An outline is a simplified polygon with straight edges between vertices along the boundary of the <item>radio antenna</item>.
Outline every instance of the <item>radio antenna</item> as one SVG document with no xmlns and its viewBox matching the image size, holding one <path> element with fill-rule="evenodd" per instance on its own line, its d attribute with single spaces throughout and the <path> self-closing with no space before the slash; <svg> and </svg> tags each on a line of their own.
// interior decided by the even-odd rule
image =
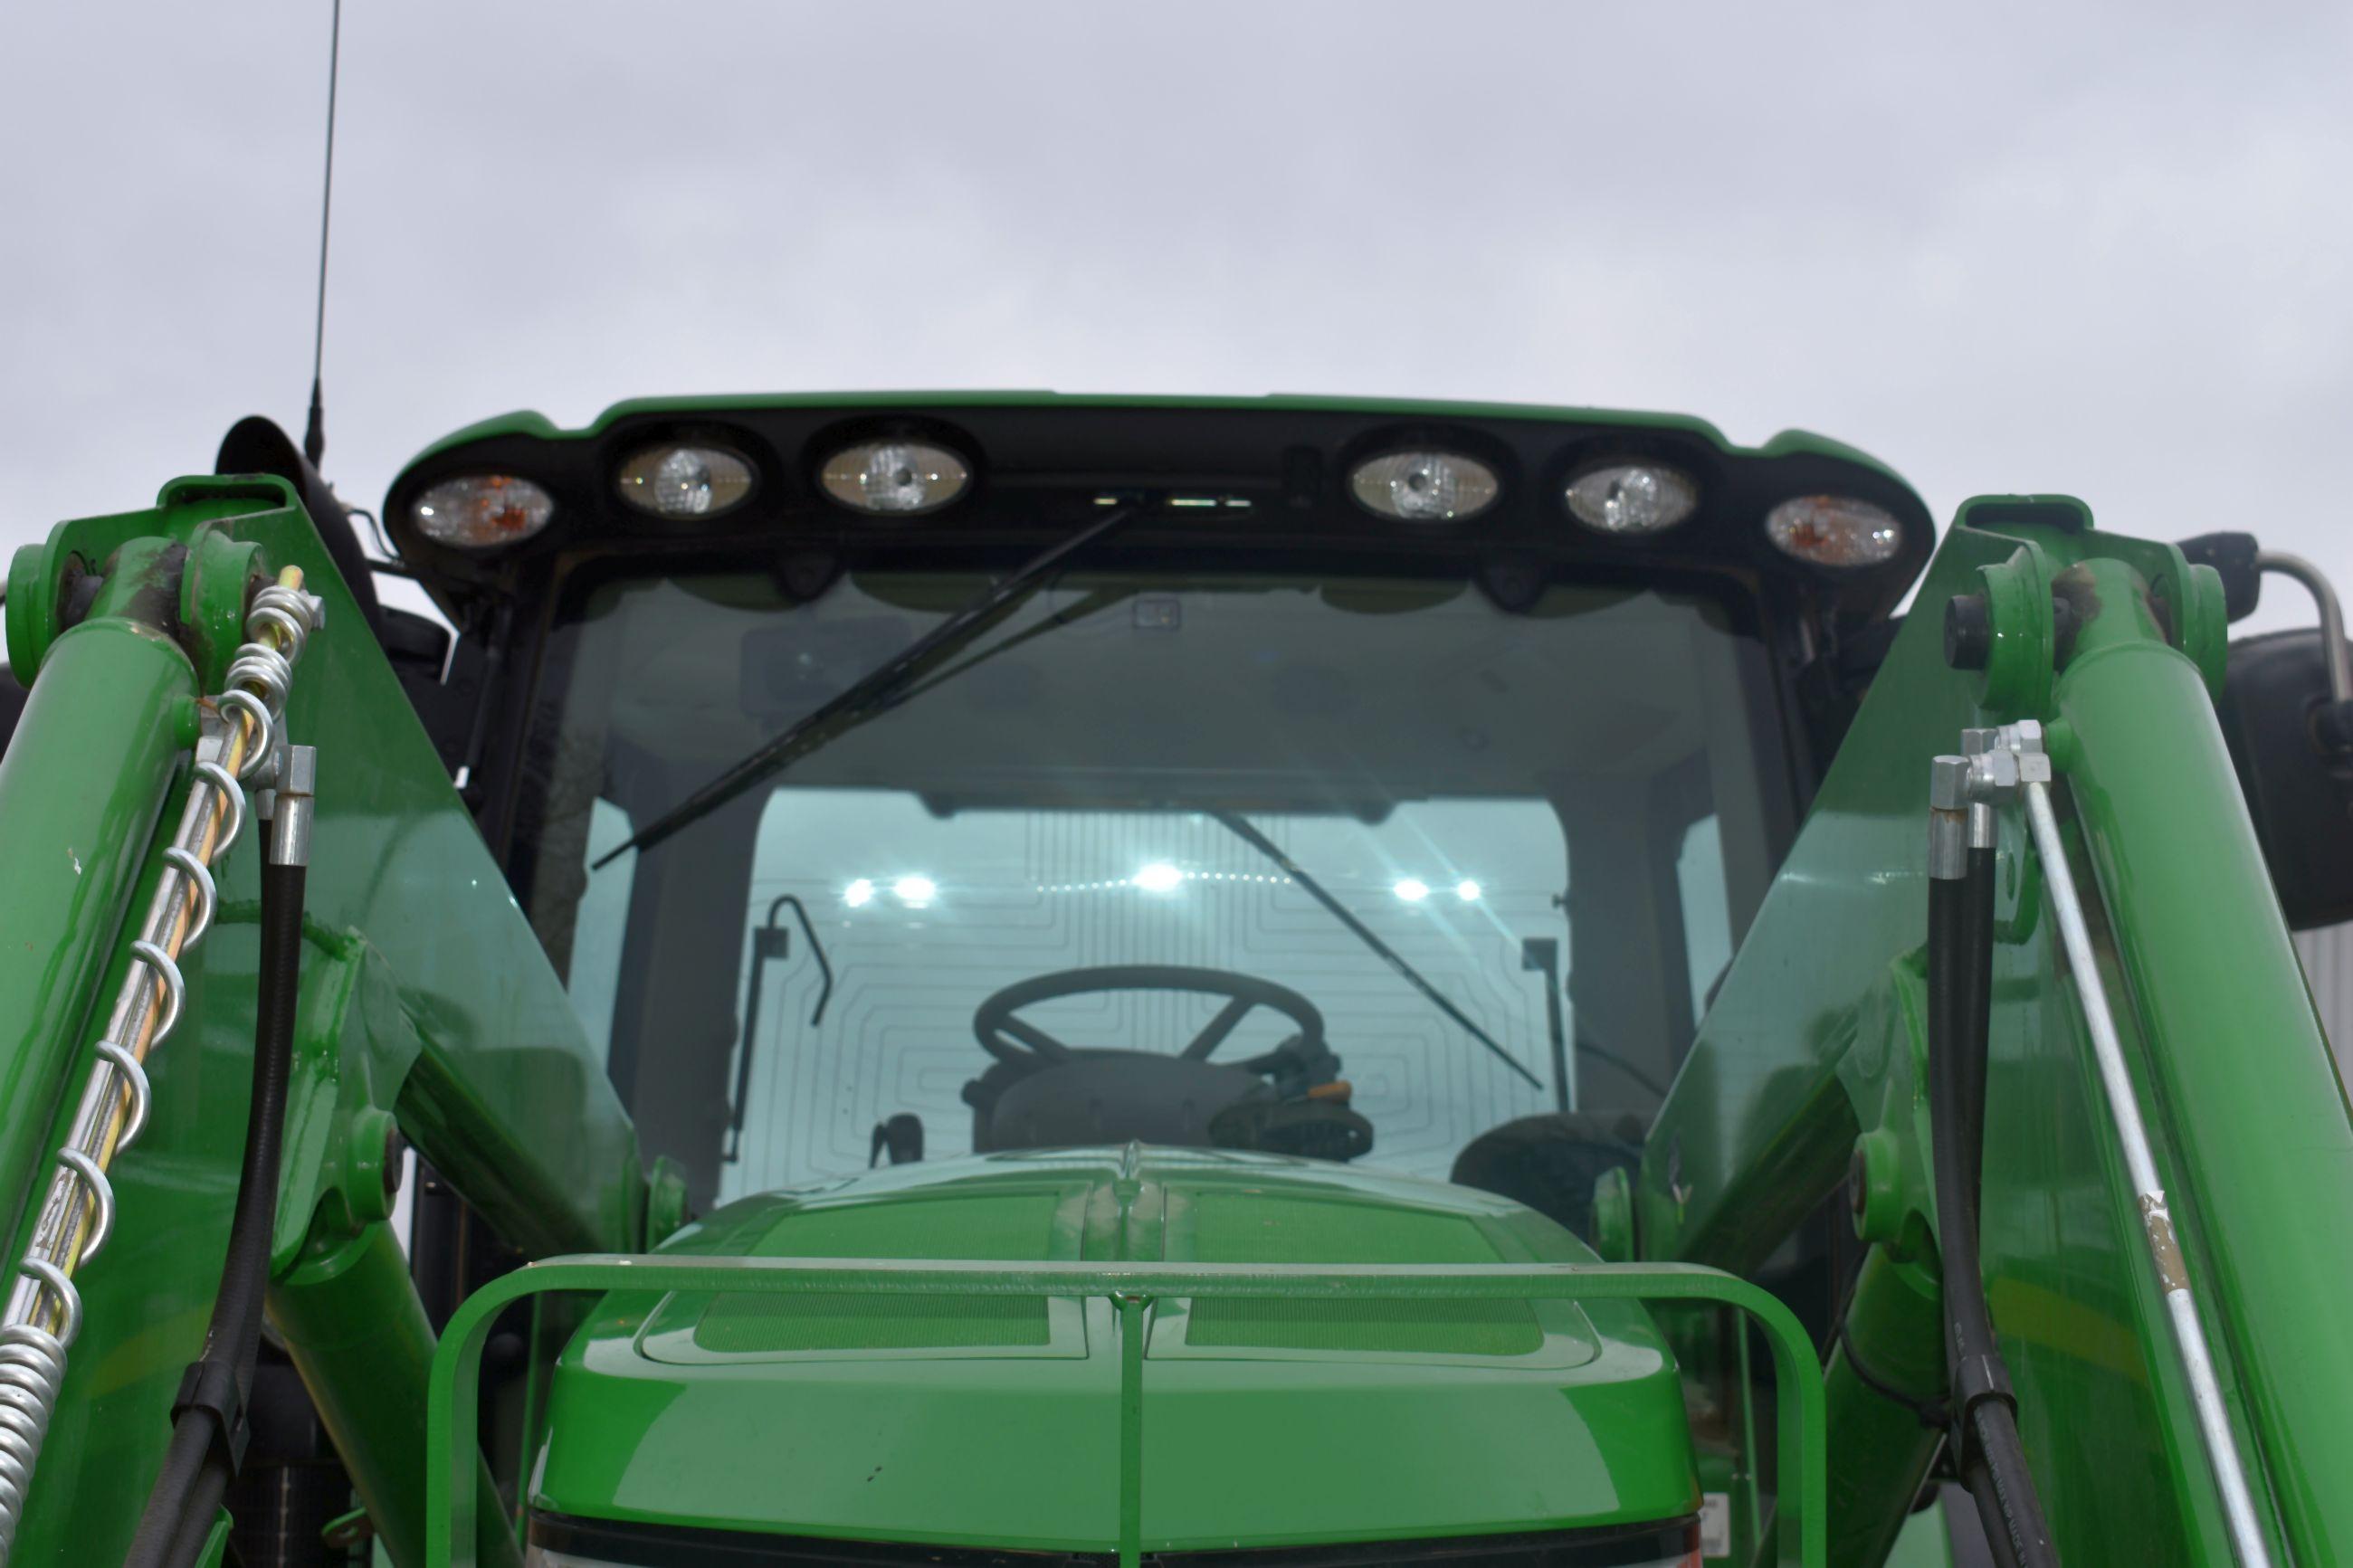
<svg viewBox="0 0 2353 1568">
<path fill-rule="evenodd" d="M 324 449 L 323 412 L 322 387 L 324 313 L 327 277 L 329 226 L 331 211 L 337 79 L 339 71 L 341 0 L 333 0 L 325 146 L 325 161 L 322 188 L 316 310 L 314 324 L 313 376 L 303 449 L 305 457 L 315 468 L 320 464 Z"/>
</svg>

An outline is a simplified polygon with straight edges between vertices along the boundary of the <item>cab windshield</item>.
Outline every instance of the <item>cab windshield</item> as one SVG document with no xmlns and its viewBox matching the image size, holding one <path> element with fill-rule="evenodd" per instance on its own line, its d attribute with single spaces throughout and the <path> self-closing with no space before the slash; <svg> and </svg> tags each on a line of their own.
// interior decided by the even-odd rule
<svg viewBox="0 0 2353 1568">
<path fill-rule="evenodd" d="M 1525 1117 L 1571 1112 L 1637 1140 L 1675 1071 L 1788 827 L 1766 661 L 1743 605 L 1693 590 L 1556 580 L 1524 585 L 1508 608 L 1465 572 L 1357 577 L 1074 571 L 1020 604 L 893 706 L 665 842 L 589 868 L 630 835 L 976 597 L 984 574 L 853 570 L 816 589 L 765 572 L 577 579 L 562 604 L 539 685 L 518 874 L 533 918 L 645 1145 L 681 1163 L 699 1205 L 842 1176 L 881 1160 L 1142 1141 L 1345 1159 L 1443 1179 L 1479 1141 Z"/>
</svg>

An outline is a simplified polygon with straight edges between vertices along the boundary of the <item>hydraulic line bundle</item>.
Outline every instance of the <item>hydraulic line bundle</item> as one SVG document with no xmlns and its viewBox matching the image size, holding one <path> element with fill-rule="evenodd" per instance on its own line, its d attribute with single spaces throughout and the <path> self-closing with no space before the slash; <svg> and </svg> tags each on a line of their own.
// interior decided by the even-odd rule
<svg viewBox="0 0 2353 1568">
<path fill-rule="evenodd" d="M 2018 800 L 2022 807 L 2080 1001 L 2109 1117 L 2132 1182 L 2147 1255 L 2164 1300 L 2209 1467 L 2224 1507 L 2233 1552 L 2243 1568 L 2270 1568 L 2271 1554 L 2220 1389 L 2184 1256 L 2174 1228 L 2052 800 L 2052 772 L 2039 722 L 2026 720 L 2011 726 L 1963 731 L 1964 756 L 1939 756 L 1932 763 L 1928 947 L 1931 1109 L 1955 1457 L 1999 1559 L 2015 1568 L 2044 1568 L 2058 1562 L 2016 1426 L 2016 1405 L 1987 1301 L 1978 1253 L 1978 1209 L 1989 1043 L 1998 801 Z"/>
<path fill-rule="evenodd" d="M 147 1063 L 182 1021 L 187 990 L 180 963 L 205 940 L 219 910 L 214 868 L 239 837 L 248 815 L 248 790 L 285 793 L 292 783 L 283 714 L 295 667 L 321 618 L 321 602 L 303 592 L 298 568 L 255 594 L 222 693 L 206 711 L 186 800 L 163 858 L 165 868 L 130 945 L 131 963 L 94 1049 L 96 1058 L 58 1160 L 0 1328 L 0 1563 L 11 1549 L 83 1313 L 74 1275 L 101 1253 L 114 1228 L 116 1205 L 108 1169 L 147 1126 L 152 1098 Z"/>
</svg>

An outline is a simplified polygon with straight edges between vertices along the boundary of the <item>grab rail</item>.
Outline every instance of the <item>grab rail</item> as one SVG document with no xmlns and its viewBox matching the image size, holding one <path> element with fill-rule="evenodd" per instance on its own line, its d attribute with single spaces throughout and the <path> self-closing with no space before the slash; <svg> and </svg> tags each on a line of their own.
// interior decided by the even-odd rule
<svg viewBox="0 0 2353 1568">
<path fill-rule="evenodd" d="M 934 1262 L 926 1260 L 590 1255 L 549 1258 L 494 1279 L 462 1303 L 449 1321 L 433 1365 L 427 1419 L 427 1533 L 431 1568 L 474 1568 L 478 1500 L 476 1486 L 480 1355 L 493 1320 L 511 1302 L 537 1294 L 620 1290 L 834 1294 L 886 1293 L 1107 1298 L 1117 1306 L 1121 1328 L 1121 1485 L 1117 1548 L 1121 1568 L 1137 1568 L 1141 1556 L 1144 1309 L 1156 1299 L 1683 1300 L 1717 1302 L 1742 1310 L 1763 1329 L 1774 1357 L 1779 1452 L 1776 1524 L 1779 1563 L 1818 1568 L 1825 1562 L 1826 1461 L 1823 1389 L 1812 1342 L 1789 1310 L 1763 1289 L 1719 1270 L 1686 1264 L 1356 1265 L 1312 1267 L 1246 1264 Z"/>
</svg>

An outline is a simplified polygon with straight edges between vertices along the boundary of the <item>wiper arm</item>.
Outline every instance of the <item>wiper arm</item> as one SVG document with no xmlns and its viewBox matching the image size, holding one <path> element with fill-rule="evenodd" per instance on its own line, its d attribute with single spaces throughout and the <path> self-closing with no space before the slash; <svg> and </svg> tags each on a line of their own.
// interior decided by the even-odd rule
<svg viewBox="0 0 2353 1568">
<path fill-rule="evenodd" d="M 1271 839 L 1238 814 L 1218 810 L 1209 814 L 1220 824 L 1283 870 L 1375 954 L 1533 1088 L 1542 1090 L 1543 1083 L 1504 1047 L 1336 900 L 1324 887 Z"/>
<path fill-rule="evenodd" d="M 601 868 L 629 850 L 653 847 L 834 739 L 837 735 L 896 705 L 928 670 L 981 633 L 997 615 L 1053 575 L 1076 553 L 1129 523 L 1137 515 L 1134 508 L 1114 508 L 1077 533 L 1033 557 L 887 661 L 796 721 L 596 861 L 590 869 Z"/>
</svg>

